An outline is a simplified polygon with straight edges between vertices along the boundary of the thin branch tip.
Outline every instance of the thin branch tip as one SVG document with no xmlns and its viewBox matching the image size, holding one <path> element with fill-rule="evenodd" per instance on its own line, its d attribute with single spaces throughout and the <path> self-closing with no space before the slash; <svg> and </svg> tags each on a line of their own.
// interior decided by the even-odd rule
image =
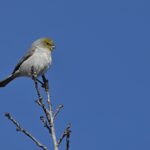
<svg viewBox="0 0 150 150">
<path fill-rule="evenodd" d="M 48 150 L 47 147 L 46 147 L 42 144 L 30 133 L 25 129 L 19 125 L 21 124 L 17 123 L 19 122 L 17 121 L 12 117 L 10 113 L 5 113 L 5 115 L 16 127 L 16 131 L 20 131 L 21 132 L 28 137 L 39 147 L 44 150 Z"/>
<path fill-rule="evenodd" d="M 66 136 L 66 146 L 67 150 L 69 150 L 69 146 L 70 140 L 69 141 L 71 132 L 70 127 L 71 129 L 71 123 L 68 123 L 68 124 L 65 130 L 61 136 L 58 142 L 57 141 L 58 145 L 58 147 Z"/>
<path fill-rule="evenodd" d="M 3 114 L 5 115 L 3 116 L 10 118 L 10 116 L 11 116 L 9 112 L 7 112 Z"/>
<path fill-rule="evenodd" d="M 57 108 L 55 113 L 54 114 L 53 119 L 54 117 L 54 121 L 57 115 L 58 115 L 60 111 L 63 107 L 64 107 L 61 103 Z"/>
</svg>

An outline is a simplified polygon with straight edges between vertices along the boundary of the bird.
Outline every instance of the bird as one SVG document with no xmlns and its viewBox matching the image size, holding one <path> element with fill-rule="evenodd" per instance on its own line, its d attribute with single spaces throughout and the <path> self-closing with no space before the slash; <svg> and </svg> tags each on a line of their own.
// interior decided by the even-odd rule
<svg viewBox="0 0 150 150">
<path fill-rule="evenodd" d="M 45 77 L 44 75 L 47 71 L 52 62 L 52 58 L 51 54 L 53 50 L 55 47 L 55 45 L 52 39 L 46 37 L 44 38 L 40 38 L 34 41 L 31 46 L 30 48 L 20 60 L 15 67 L 11 74 L 4 79 L 0 81 L 0 87 L 4 87 L 13 80 L 19 77 L 31 77 L 32 79 L 32 70 L 33 68 L 38 78 L 40 76 Z"/>
</svg>

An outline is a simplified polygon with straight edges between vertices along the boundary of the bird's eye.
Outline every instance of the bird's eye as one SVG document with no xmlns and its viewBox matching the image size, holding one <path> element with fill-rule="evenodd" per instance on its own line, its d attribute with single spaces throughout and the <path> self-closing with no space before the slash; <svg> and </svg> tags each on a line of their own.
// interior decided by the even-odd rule
<svg viewBox="0 0 150 150">
<path fill-rule="evenodd" d="M 50 46 L 50 43 L 48 42 L 45 43 Z"/>
</svg>

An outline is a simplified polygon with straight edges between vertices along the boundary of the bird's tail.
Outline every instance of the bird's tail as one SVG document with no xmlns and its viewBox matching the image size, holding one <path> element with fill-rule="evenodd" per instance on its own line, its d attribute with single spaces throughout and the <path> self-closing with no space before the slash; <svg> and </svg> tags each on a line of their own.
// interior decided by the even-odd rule
<svg viewBox="0 0 150 150">
<path fill-rule="evenodd" d="M 11 74 L 11 75 L 4 79 L 5 80 L 0 81 L 0 87 L 4 87 L 5 86 L 10 82 L 17 77 L 15 74 Z"/>
</svg>

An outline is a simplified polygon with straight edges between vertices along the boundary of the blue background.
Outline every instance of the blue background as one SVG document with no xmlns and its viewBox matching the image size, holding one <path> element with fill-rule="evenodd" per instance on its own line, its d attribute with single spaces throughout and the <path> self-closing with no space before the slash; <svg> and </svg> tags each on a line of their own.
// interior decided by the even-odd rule
<svg viewBox="0 0 150 150">
<path fill-rule="evenodd" d="M 72 122 L 71 146 L 71 150 L 150 150 L 150 8 L 149 10 L 150 2 L 147 0 L 83 0 L 45 0 L 39 1 L 35 0 L 25 1 L 15 0 L 11 1 L 5 0 L 1 0 L 0 9 L 0 53 L 0 80 L 10 74 L 20 58 L 26 51 L 34 40 L 41 37 L 51 37 L 55 42 L 57 48 L 53 53 L 53 64 L 47 74 L 50 84 L 50 88 L 54 110 L 59 104 L 63 104 L 65 107 L 56 119 L 56 126 L 57 138 L 62 133 L 68 122 Z M 52 147 L 49 135 L 40 122 L 39 117 L 43 113 L 40 109 L 34 102 L 37 97 L 32 80 L 27 78 L 19 78 L 14 81 L 5 88 L 0 89 L 0 144 L 1 149 L 30 149 L 34 150 L 38 149 L 29 139 L 20 133 L 16 133 L 14 126 L 2 115 L 6 112 L 11 112 L 16 119 L 29 131 L 51 149 Z M 64 142 L 59 149 L 64 149 Z"/>
</svg>

